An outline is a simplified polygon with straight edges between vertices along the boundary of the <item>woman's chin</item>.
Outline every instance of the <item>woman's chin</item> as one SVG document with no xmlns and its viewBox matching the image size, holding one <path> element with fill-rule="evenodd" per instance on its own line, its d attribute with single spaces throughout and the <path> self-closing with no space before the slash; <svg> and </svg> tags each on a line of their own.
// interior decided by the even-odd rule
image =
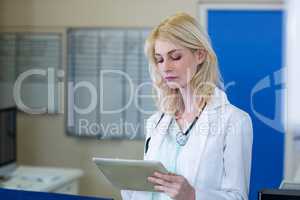
<svg viewBox="0 0 300 200">
<path fill-rule="evenodd" d="M 168 87 L 172 89 L 176 89 L 180 88 L 180 86 L 177 82 L 173 82 L 169 81 L 171 82 L 167 82 Z"/>
</svg>

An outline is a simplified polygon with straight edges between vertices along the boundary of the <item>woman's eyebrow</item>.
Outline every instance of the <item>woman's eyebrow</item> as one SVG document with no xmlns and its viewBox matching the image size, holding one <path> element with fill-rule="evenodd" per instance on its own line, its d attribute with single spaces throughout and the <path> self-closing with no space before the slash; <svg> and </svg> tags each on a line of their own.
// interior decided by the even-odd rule
<svg viewBox="0 0 300 200">
<path fill-rule="evenodd" d="M 183 49 L 175 49 L 171 50 L 168 52 L 166 53 L 169 55 L 176 51 L 181 51 Z M 153 54 L 156 56 L 162 56 L 158 53 Z"/>
</svg>

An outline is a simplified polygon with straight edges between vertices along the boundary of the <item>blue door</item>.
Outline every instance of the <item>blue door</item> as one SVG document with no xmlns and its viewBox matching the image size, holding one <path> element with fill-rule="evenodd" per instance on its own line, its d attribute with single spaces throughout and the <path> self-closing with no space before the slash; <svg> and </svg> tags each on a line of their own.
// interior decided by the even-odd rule
<svg viewBox="0 0 300 200">
<path fill-rule="evenodd" d="M 284 137 L 280 115 L 281 93 L 283 88 L 281 83 L 282 53 L 282 30 L 283 12 L 280 10 L 255 10 L 251 9 L 239 10 L 216 10 L 210 9 L 207 14 L 208 23 L 207 21 L 208 32 L 211 37 L 213 46 L 218 56 L 220 68 L 225 82 L 226 91 L 230 100 L 233 104 L 249 113 L 253 119 L 254 139 L 252 161 L 252 169 L 250 189 L 250 200 L 257 199 L 258 190 L 265 188 L 274 188 L 278 187 L 282 179 L 283 171 L 283 165 Z"/>
</svg>

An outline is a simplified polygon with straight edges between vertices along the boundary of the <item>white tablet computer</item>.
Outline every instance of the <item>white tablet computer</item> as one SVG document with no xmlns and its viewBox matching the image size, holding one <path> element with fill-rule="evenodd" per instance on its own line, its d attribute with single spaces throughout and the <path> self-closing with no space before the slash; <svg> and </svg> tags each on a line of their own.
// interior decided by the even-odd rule
<svg viewBox="0 0 300 200">
<path fill-rule="evenodd" d="M 111 183 L 114 186 L 121 190 L 126 190 L 149 191 L 155 191 L 152 183 L 147 181 L 147 177 L 151 176 L 156 171 L 165 173 L 169 173 L 162 164 L 162 163 L 158 161 L 142 160 L 137 160 L 117 159 L 113 159 L 94 157 L 93 160 L 104 175 Z"/>
</svg>

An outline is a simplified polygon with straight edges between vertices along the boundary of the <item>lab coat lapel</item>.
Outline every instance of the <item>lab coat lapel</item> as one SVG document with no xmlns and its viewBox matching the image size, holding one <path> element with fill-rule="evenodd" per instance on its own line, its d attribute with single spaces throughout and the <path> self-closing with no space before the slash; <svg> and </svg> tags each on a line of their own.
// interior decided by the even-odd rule
<svg viewBox="0 0 300 200">
<path fill-rule="evenodd" d="M 145 160 L 156 160 L 156 156 L 159 154 L 160 146 L 162 143 L 165 137 L 169 132 L 168 131 L 168 126 L 169 126 L 172 119 L 172 117 L 171 116 L 166 114 L 164 117 L 164 118 L 157 127 L 158 128 L 153 128 L 152 135 L 151 133 L 151 138 L 149 148 L 147 153 L 145 156 Z M 152 196 L 150 192 L 135 191 L 132 199 L 151 200 L 152 198 Z"/>
<path fill-rule="evenodd" d="M 221 90 L 216 87 L 214 94 L 211 100 L 203 111 L 195 128 L 192 132 L 191 138 L 189 140 L 189 145 L 187 145 L 187 151 L 189 155 L 187 157 L 192 160 L 194 164 L 191 166 L 187 166 L 187 172 L 186 177 L 188 179 L 193 186 L 196 182 L 197 175 L 199 170 L 201 170 L 201 166 L 203 163 L 204 152 L 206 148 L 207 140 L 209 136 L 210 132 L 210 125 L 215 115 L 220 113 L 217 113 L 217 108 L 221 113 L 226 104 L 229 104 L 226 94 Z"/>
<path fill-rule="evenodd" d="M 159 146 L 160 146 L 165 136 L 165 134 L 159 134 L 161 133 L 157 134 L 156 133 L 155 137 L 151 137 L 149 148 L 147 153 L 145 157 L 146 160 L 155 160 L 155 158 L 159 150 Z"/>
<path fill-rule="evenodd" d="M 209 128 L 208 115 L 207 111 L 204 110 L 198 120 L 200 120 L 196 124 L 195 128 L 192 132 L 191 136 L 187 145 L 186 146 L 186 152 L 191 155 L 186 156 L 192 160 L 194 164 L 190 166 L 186 166 L 187 168 L 186 173 L 187 171 L 186 177 L 189 182 L 193 185 L 194 185 L 197 177 L 197 173 L 199 169 L 199 167 L 201 163 L 201 158 L 203 157 L 203 153 L 205 149 L 207 139 L 209 132 Z"/>
<path fill-rule="evenodd" d="M 147 154 L 145 155 L 145 159 L 148 160 L 155 160 L 156 156 L 159 154 L 160 146 L 163 141 L 165 137 L 169 132 L 168 133 L 168 128 L 172 119 L 172 116 L 165 114 L 164 118 L 163 119 L 157 127 L 158 128 L 153 128 L 153 133 L 152 131 L 151 138 L 149 148 Z"/>
</svg>

